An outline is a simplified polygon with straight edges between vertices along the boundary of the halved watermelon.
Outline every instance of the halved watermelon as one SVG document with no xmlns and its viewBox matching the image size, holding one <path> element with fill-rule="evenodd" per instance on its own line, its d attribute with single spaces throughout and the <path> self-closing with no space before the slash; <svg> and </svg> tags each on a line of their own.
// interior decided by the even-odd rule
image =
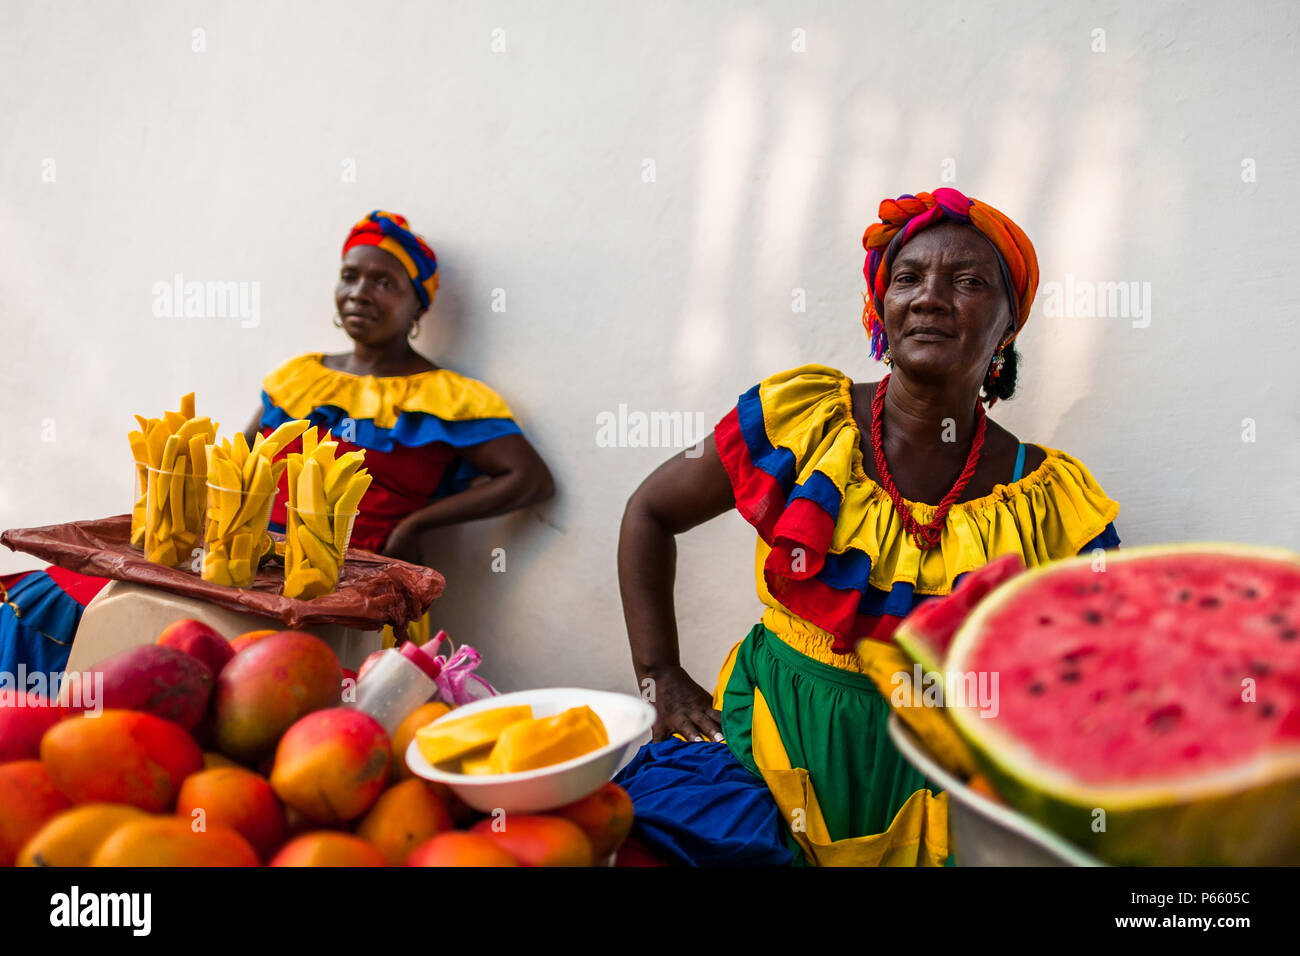
<svg viewBox="0 0 1300 956">
<path fill-rule="evenodd" d="M 944 673 L 997 677 L 997 708 L 949 699 L 946 710 L 1007 802 L 1108 861 L 1126 864 L 1300 864 L 1300 556 L 1290 551 L 1224 544 L 1191 544 L 1108 553 L 1100 570 L 1092 557 L 1075 558 L 1026 572 L 997 589 L 960 627 L 943 662 Z"/>
</svg>

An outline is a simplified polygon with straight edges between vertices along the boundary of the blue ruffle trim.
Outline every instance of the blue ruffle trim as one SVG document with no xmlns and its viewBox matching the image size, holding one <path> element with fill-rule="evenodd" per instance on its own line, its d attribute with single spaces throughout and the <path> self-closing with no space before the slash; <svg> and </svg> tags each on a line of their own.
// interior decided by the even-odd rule
<svg viewBox="0 0 1300 956">
<path fill-rule="evenodd" d="M 469 447 L 511 434 L 522 434 L 519 426 L 510 418 L 488 418 L 463 421 L 449 421 L 423 412 L 401 412 L 392 429 L 376 426 L 373 420 L 350 418 L 344 410 L 335 406 L 323 405 L 312 410 L 306 418 L 315 426 L 328 428 L 342 436 L 344 424 L 350 422 L 355 431 L 354 437 L 346 440 L 364 449 L 388 452 L 396 446 L 420 447 L 436 442 L 444 442 L 453 447 Z M 262 391 L 263 412 L 260 424 L 262 428 L 274 428 L 292 419 L 284 410 L 275 405 L 267 393 Z"/>
</svg>

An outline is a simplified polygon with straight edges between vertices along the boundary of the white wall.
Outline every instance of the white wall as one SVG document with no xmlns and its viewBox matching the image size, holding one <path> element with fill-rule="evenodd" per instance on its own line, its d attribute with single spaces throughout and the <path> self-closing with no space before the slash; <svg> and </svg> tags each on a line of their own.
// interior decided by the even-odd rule
<svg viewBox="0 0 1300 956">
<path fill-rule="evenodd" d="M 865 381 L 879 376 L 860 326 L 862 235 L 882 198 L 950 183 L 1008 212 L 1036 242 L 1044 278 L 1150 282 L 1152 319 L 1047 317 L 1041 297 L 1020 344 L 1025 356 L 1020 396 L 996 416 L 1019 435 L 1081 457 L 1122 507 L 1118 526 L 1126 544 L 1202 538 L 1300 545 L 1297 285 L 1297 10 L 1292 4 L 728 3 L 392 3 L 375 10 L 352 2 L 135 3 L 4 3 L 0 51 L 0 356 L 0 527 L 31 526 L 127 510 L 131 413 L 158 414 L 191 388 L 227 434 L 248 421 L 263 374 L 292 354 L 350 347 L 331 323 L 335 268 L 347 227 L 374 207 L 404 212 L 440 254 L 443 286 L 421 345 L 427 354 L 502 391 L 557 476 L 559 496 L 533 511 L 430 536 L 429 558 L 450 580 L 436 621 L 486 654 L 488 674 L 506 689 L 544 685 L 633 686 L 613 564 L 619 519 L 627 496 L 669 449 L 596 447 L 596 415 L 618 409 L 703 412 L 709 427 L 763 374 L 817 360 Z M 687 666 L 710 687 L 724 652 L 758 617 L 752 582 L 752 531 L 733 514 L 682 538 L 677 598 Z M 174 276 L 259 283 L 261 321 L 154 318 L 151 287 Z M 1 552 L 0 572 L 33 567 L 28 557 Z M 506 548 L 507 573 L 489 573 L 491 548 Z M 792 312 L 792 289 L 806 290 L 807 312 Z M 506 313 L 489 309 L 496 288 L 506 290 Z M 1243 182 L 1242 160 L 1254 160 L 1258 181 Z M 1254 419 L 1257 440 L 1243 442 L 1243 419 Z M 356 182 L 341 181 L 347 159 L 356 161 Z"/>
</svg>

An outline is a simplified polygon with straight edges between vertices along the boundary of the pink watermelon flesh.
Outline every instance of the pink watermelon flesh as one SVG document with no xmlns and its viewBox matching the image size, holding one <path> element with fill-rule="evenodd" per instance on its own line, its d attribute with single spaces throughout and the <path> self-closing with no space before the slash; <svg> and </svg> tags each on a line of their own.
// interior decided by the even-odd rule
<svg viewBox="0 0 1300 956">
<path fill-rule="evenodd" d="M 1300 566 L 1277 561 L 1249 560 L 1200 553 L 1112 563 L 1104 574 L 1082 566 L 1029 583 L 985 619 L 981 640 L 961 667 L 999 673 L 998 728 L 1024 743 L 1046 763 L 1065 769 L 1084 784 L 1103 785 L 1133 784 L 1208 773 L 1235 765 L 1273 747 L 1300 744 Z M 1243 700 L 1243 679 L 1253 678 L 1255 701 Z"/>
<path fill-rule="evenodd" d="M 1008 554 L 999 557 L 980 568 L 966 574 L 950 595 L 926 601 L 908 615 L 896 633 L 895 640 L 909 655 L 928 669 L 936 669 L 941 666 L 953 638 L 962 624 L 970 615 L 976 605 L 1001 584 L 1025 571 L 1025 565 L 1018 554 Z"/>
</svg>

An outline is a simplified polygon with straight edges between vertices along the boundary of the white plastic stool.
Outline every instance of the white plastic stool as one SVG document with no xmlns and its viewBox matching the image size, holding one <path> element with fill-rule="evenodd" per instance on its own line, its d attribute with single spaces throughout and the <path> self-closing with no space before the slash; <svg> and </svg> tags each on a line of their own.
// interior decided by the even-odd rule
<svg viewBox="0 0 1300 956">
<path fill-rule="evenodd" d="M 86 606 L 74 639 L 66 669 L 70 671 L 86 670 L 111 655 L 138 645 L 154 643 L 164 628 L 179 619 L 191 618 L 208 625 L 228 639 L 250 631 L 266 629 L 287 630 L 286 625 L 276 619 L 232 610 L 200 600 L 141 585 L 113 580 Z M 356 670 L 368 654 L 381 648 L 380 631 L 361 631 L 335 624 L 295 628 L 319 637 L 334 649 L 342 667 Z"/>
</svg>

